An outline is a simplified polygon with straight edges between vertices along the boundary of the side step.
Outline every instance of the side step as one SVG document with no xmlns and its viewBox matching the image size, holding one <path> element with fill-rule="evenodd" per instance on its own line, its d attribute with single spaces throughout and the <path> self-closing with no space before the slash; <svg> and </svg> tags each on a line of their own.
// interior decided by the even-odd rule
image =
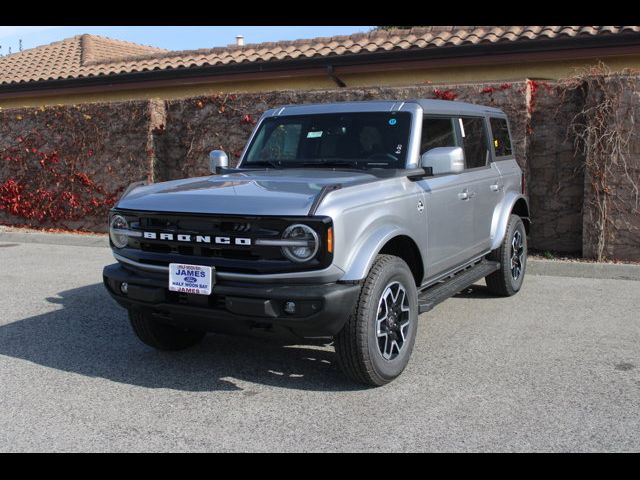
<svg viewBox="0 0 640 480">
<path fill-rule="evenodd" d="M 419 307 L 419 313 L 427 312 L 433 309 L 436 305 L 460 292 L 477 281 L 496 271 L 500 268 L 500 263 L 493 261 L 483 260 L 430 287 L 419 293 L 418 301 Z"/>
</svg>

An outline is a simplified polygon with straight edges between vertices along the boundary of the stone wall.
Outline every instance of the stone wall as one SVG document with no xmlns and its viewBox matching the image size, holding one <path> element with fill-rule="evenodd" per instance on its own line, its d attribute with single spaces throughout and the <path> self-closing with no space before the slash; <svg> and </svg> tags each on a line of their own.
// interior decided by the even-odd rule
<svg viewBox="0 0 640 480">
<path fill-rule="evenodd" d="M 569 130 L 569 125 L 581 109 L 584 101 L 579 90 L 568 91 L 558 86 L 538 83 L 537 88 L 530 85 L 530 91 L 535 88 L 535 98 L 529 100 L 529 120 L 526 151 L 528 166 L 527 187 L 530 203 L 531 215 L 534 222 L 530 237 L 530 245 L 537 249 L 565 252 L 580 252 L 582 248 L 582 216 L 584 181 L 583 158 L 575 152 L 574 139 Z"/>
<path fill-rule="evenodd" d="M 146 144 L 149 136 L 150 113 L 148 101 L 22 109 L 0 110 L 0 222 L 6 224 L 104 231 L 108 209 L 131 182 L 148 178 L 151 162 Z"/>
<path fill-rule="evenodd" d="M 604 259 L 640 260 L 640 133 L 634 119 L 640 118 L 640 79 L 636 76 L 614 76 L 603 80 L 596 88 L 592 86 L 586 90 L 585 108 L 595 112 L 593 108 L 605 102 L 612 102 L 612 112 L 605 120 L 606 127 L 619 133 L 625 145 L 621 156 L 606 155 L 604 159 L 584 158 L 587 165 L 584 181 L 583 218 L 583 253 L 585 257 L 596 258 L 600 252 Z M 600 235 L 604 241 L 602 253 L 598 247 Z M 593 124 L 589 118 L 582 120 L 587 124 Z M 611 132 L 603 132 L 608 136 Z"/>
<path fill-rule="evenodd" d="M 503 109 L 509 117 L 516 156 L 526 175 L 533 223 L 529 246 L 542 250 L 593 254 L 589 222 L 592 203 L 588 192 L 590 181 L 584 170 L 584 158 L 577 152 L 568 126 L 587 101 L 583 89 L 568 90 L 564 84 L 527 80 L 522 82 L 445 85 L 423 84 L 405 87 L 337 89 L 322 91 L 286 91 L 231 95 L 224 94 L 168 101 L 161 100 L 0 111 L 0 223 L 106 231 L 106 210 L 128 184 L 146 178 L 159 181 L 209 174 L 207 155 L 213 148 L 227 151 L 233 166 L 236 162 L 261 112 L 277 105 L 355 100 L 436 98 L 490 105 Z M 635 191 L 621 179 L 628 174 L 637 184 L 640 144 L 634 136 L 628 163 L 629 172 L 618 172 L 611 184 L 626 202 L 623 210 L 612 213 L 612 221 L 618 226 L 609 239 L 609 257 L 640 260 L 637 229 L 640 217 L 635 202 Z M 18 208 L 16 198 L 19 194 L 38 199 L 31 210 Z M 628 97 L 625 108 L 638 108 L 640 102 L 637 95 Z M 16 193 L 15 182 L 24 184 L 21 192 Z M 46 210 L 49 203 L 57 208 Z"/>
</svg>

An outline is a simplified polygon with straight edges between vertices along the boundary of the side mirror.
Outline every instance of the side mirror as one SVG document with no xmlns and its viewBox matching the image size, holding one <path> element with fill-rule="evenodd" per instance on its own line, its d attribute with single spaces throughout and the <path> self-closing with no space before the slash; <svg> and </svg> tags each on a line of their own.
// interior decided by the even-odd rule
<svg viewBox="0 0 640 480">
<path fill-rule="evenodd" d="M 458 173 L 464 171 L 464 153 L 462 147 L 437 147 L 425 152 L 421 157 L 421 168 L 431 168 L 433 175 L 452 173 Z"/>
<path fill-rule="evenodd" d="M 227 154 L 221 150 L 214 150 L 209 153 L 210 171 L 214 174 L 220 174 L 221 169 L 228 168 L 228 163 L 229 163 Z"/>
</svg>

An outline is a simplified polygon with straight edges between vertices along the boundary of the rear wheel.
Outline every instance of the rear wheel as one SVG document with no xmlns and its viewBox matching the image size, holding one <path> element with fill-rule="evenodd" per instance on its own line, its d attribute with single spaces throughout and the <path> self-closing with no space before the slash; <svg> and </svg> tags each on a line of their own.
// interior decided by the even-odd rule
<svg viewBox="0 0 640 480">
<path fill-rule="evenodd" d="M 417 329 L 418 310 L 417 301 L 417 290 L 413 276 L 407 264 L 400 258 L 389 255 L 379 255 L 373 265 L 365 281 L 356 307 L 343 328 L 335 338 L 335 347 L 339 364 L 346 375 L 356 382 L 374 386 L 380 386 L 390 382 L 402 373 L 408 362 L 414 345 Z"/>
<path fill-rule="evenodd" d="M 499 248 L 493 251 L 489 254 L 488 259 L 500 262 L 501 268 L 495 272 L 486 277 L 487 287 L 491 293 L 502 296 L 512 296 L 520 290 L 523 282 L 526 268 L 527 256 L 527 242 L 525 226 L 521 218 L 516 215 L 511 215 L 509 219 L 505 236 Z"/>
<path fill-rule="evenodd" d="M 195 345 L 200 342 L 206 333 L 204 332 L 179 328 L 174 326 L 162 323 L 152 318 L 151 314 L 144 312 L 130 309 L 128 313 L 130 322 L 133 329 L 138 338 L 144 343 L 154 348 L 161 350 L 181 350 Z"/>
</svg>

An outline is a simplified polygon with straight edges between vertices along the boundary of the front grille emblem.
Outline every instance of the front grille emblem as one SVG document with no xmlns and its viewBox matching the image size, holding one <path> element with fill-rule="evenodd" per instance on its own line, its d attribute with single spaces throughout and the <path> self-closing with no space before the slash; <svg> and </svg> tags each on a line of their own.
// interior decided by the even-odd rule
<svg viewBox="0 0 640 480">
<path fill-rule="evenodd" d="M 198 243 L 207 244 L 226 245 L 249 246 L 253 243 L 250 238 L 233 237 L 225 236 L 199 235 L 159 232 L 150 232 L 146 231 L 142 233 L 144 239 L 155 240 L 174 241 L 190 243 Z"/>
</svg>

